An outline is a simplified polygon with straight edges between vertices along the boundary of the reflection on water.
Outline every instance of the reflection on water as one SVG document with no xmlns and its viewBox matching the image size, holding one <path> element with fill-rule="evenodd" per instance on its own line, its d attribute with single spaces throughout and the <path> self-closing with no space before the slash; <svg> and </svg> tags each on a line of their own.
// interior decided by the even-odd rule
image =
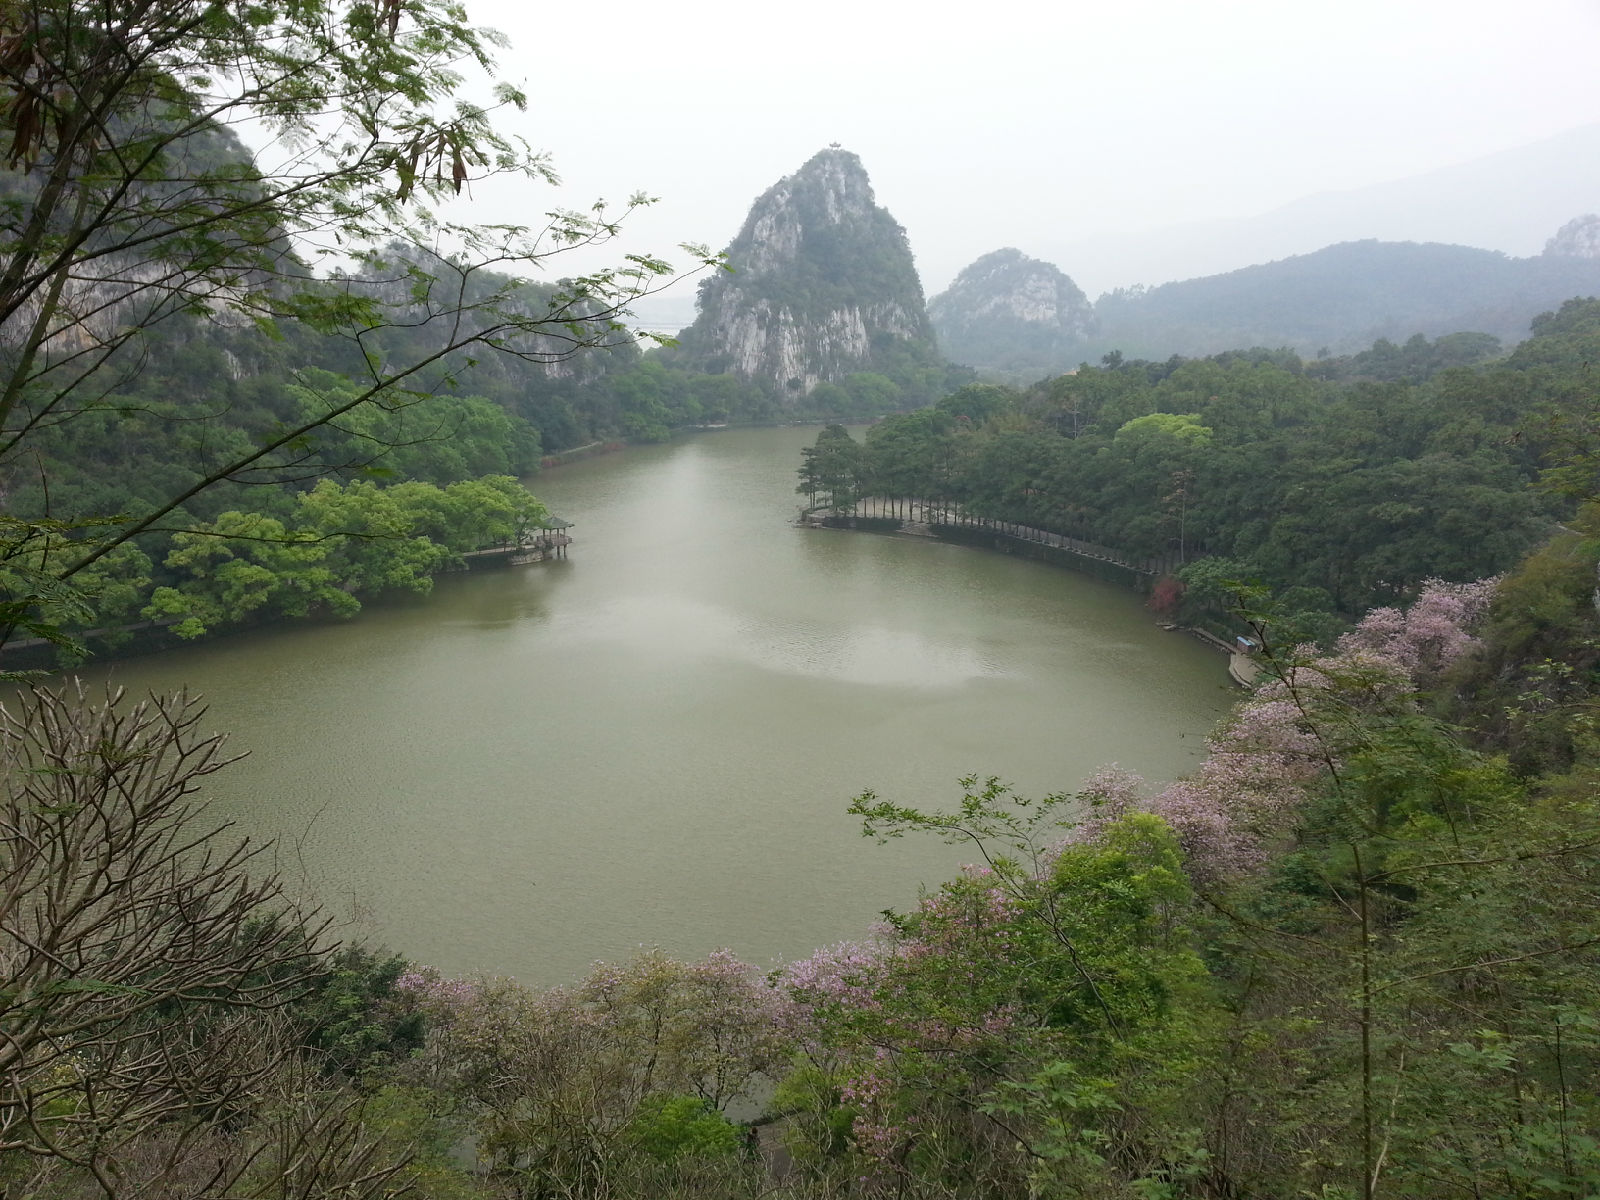
<svg viewBox="0 0 1600 1200">
<path fill-rule="evenodd" d="M 551 618 L 552 608 L 547 598 L 547 592 L 559 586 L 569 564 L 559 559 L 537 565 L 542 576 L 539 587 L 529 587 L 518 570 L 485 571 L 466 575 L 451 575 L 435 581 L 435 591 L 453 593 L 443 601 L 452 622 L 484 628 L 495 628 L 523 622 L 545 622 Z"/>
<path fill-rule="evenodd" d="M 216 807 L 243 831 L 284 841 L 283 864 L 339 911 L 365 914 L 364 933 L 450 972 L 499 971 L 539 982 L 572 979 L 595 957 L 620 957 L 644 942 L 689 955 L 724 945 L 762 963 L 860 932 L 882 907 L 913 903 L 918 884 L 950 873 L 962 852 L 909 839 L 880 848 L 863 841 L 843 808 L 861 790 L 925 807 L 952 803 L 962 774 L 999 774 L 1030 794 L 1069 789 L 1100 763 L 1114 760 L 1159 779 L 1184 771 L 1229 700 L 1222 660 L 1192 640 L 1160 632 L 1130 594 L 1068 572 L 930 540 L 795 529 L 794 468 L 815 430 L 776 429 L 721 432 L 556 468 L 535 481 L 541 498 L 576 527 L 567 561 L 441 580 L 429 598 L 376 606 L 351 623 L 255 633 L 98 670 L 140 691 L 191 684 L 211 701 L 211 721 L 251 756 L 215 780 Z"/>
</svg>

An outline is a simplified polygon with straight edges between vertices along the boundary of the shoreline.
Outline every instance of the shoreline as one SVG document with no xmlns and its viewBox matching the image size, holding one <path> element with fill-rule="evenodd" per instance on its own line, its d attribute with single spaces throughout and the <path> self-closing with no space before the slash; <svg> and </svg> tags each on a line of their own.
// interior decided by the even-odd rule
<svg viewBox="0 0 1600 1200">
<path fill-rule="evenodd" d="M 967 518 L 972 524 L 898 517 L 879 517 L 837 514 L 824 516 L 815 511 L 801 511 L 794 524 L 803 529 L 832 529 L 884 534 L 903 537 L 932 538 L 949 544 L 966 545 L 1003 554 L 1016 554 L 1142 592 L 1148 592 L 1147 582 L 1161 577 L 1154 564 L 1136 565 L 1107 549 L 1046 531 L 985 518 Z M 1260 674 L 1260 664 L 1221 637 L 1203 628 L 1161 622 L 1162 629 L 1192 635 L 1228 657 L 1227 674 L 1234 684 L 1244 690 L 1253 689 Z M 1005 526 L 1037 535 L 1011 532 Z"/>
</svg>

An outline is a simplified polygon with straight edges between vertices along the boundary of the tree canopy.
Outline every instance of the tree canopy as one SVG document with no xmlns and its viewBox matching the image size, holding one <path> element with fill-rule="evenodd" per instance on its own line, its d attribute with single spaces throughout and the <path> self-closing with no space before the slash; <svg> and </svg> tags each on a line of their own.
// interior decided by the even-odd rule
<svg viewBox="0 0 1600 1200">
<path fill-rule="evenodd" d="M 1182 614 L 1196 620 L 1223 612 L 1214 577 L 1265 584 L 1296 604 L 1300 626 L 1328 634 L 1374 607 L 1411 596 L 1429 577 L 1464 581 L 1504 571 L 1541 540 L 1571 508 L 1534 482 L 1544 477 L 1572 495 L 1592 495 L 1595 423 L 1583 351 L 1600 319 L 1595 302 L 1574 302 L 1536 324 L 1534 336 L 1506 357 L 1478 365 L 1388 370 L 1385 346 L 1332 367 L 1262 349 L 1163 362 L 1114 359 L 1020 389 L 971 384 L 926 411 L 889 417 L 848 448 L 826 430 L 802 470 L 802 492 L 836 498 L 918 499 L 973 517 L 1023 525 L 1097 544 L 1180 577 L 1191 587 Z M 1438 365 L 1454 355 L 1449 338 L 1407 346 L 1405 362 Z M 1542 468 L 1547 455 L 1559 452 L 1569 465 Z"/>
<path fill-rule="evenodd" d="M 542 187 L 557 181 L 547 158 L 495 129 L 496 110 L 523 106 L 521 93 L 501 83 L 486 106 L 466 98 L 466 72 L 492 69 L 499 36 L 471 25 L 460 5 L 356 0 L 236 7 L 183 0 L 132 0 L 96 6 L 48 0 L 8 10 L 0 39 L 0 139 L 7 153 L 0 207 L 0 472 L 9 489 L 40 473 L 35 447 L 78 434 L 110 439 L 154 409 L 188 453 L 163 464 L 160 481 L 129 504 L 97 509 L 93 490 L 51 496 L 47 468 L 33 511 L 12 511 L 0 552 L 10 566 L 3 622 L 50 634 L 40 605 L 121 545 L 167 522 L 183 528 L 189 504 L 220 485 L 299 480 L 323 467 L 317 434 L 349 418 L 336 437 L 390 438 L 394 421 L 357 415 L 377 406 L 390 416 L 446 387 L 478 357 L 500 355 L 547 367 L 584 349 L 632 341 L 620 321 L 628 301 L 653 289 L 672 269 L 653 255 L 629 255 L 619 266 L 534 288 L 521 275 L 548 271 L 565 251 L 610 240 L 622 219 L 603 208 L 551 211 L 538 225 L 481 227 L 450 218 L 445 202 L 476 179 L 510 174 Z M 337 378 L 303 373 L 287 403 L 228 417 L 241 400 L 214 386 L 148 405 L 135 384 L 151 355 L 205 327 L 339 341 L 348 347 Z"/>
</svg>

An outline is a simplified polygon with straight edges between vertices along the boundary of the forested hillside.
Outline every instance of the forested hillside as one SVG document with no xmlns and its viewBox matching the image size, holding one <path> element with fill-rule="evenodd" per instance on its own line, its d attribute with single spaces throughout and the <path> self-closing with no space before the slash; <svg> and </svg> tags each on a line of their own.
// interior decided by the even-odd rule
<svg viewBox="0 0 1600 1200">
<path fill-rule="evenodd" d="M 1600 302 L 1573 302 L 1535 322 L 1534 336 L 1502 359 L 1461 367 L 1495 348 L 1492 340 L 1465 336 L 1380 345 L 1349 358 L 1306 362 L 1289 353 L 1257 351 L 1159 363 L 1113 360 L 1021 390 L 970 386 L 923 412 L 894 417 L 870 428 L 860 444 L 837 436 L 820 442 L 803 489 L 838 509 L 859 496 L 924 499 L 957 506 L 969 515 L 1021 524 L 1111 547 L 1136 559 L 1153 561 L 1188 585 L 1184 615 L 1219 614 L 1227 580 L 1253 580 L 1271 588 L 1308 633 L 1328 632 L 1374 607 L 1405 599 L 1428 578 L 1469 580 L 1501 572 L 1548 534 L 1563 511 L 1560 499 L 1532 487 L 1547 456 L 1569 440 L 1563 406 L 1587 395 L 1589 353 L 1600 330 Z"/>
<path fill-rule="evenodd" d="M 931 306 L 946 354 L 999 380 L 1024 383 L 1115 352 L 1129 358 L 1199 357 L 1252 346 L 1287 349 L 1305 358 L 1352 355 L 1377 341 L 1404 342 L 1418 336 L 1431 340 L 1471 331 L 1512 344 L 1524 338 L 1531 319 L 1572 297 L 1600 294 L 1600 270 L 1594 259 L 1565 249 L 1521 259 L 1464 246 L 1364 241 L 1332 245 L 1314 252 L 1220 274 L 1160 285 L 1119 289 L 1102 295 L 1090 307 L 1072 284 L 1047 263 L 980 260 Z"/>
<path fill-rule="evenodd" d="M 352 404 L 366 389 L 367 361 L 416 362 L 437 355 L 449 335 L 402 307 L 389 306 L 386 321 L 360 342 L 320 335 L 297 321 L 258 323 L 175 314 L 145 335 L 122 341 L 73 393 L 71 419 L 49 419 L 65 405 L 42 407 L 25 456 L 13 456 L 2 466 L 7 512 L 14 521 L 51 521 L 72 540 L 113 514 L 135 522 L 185 496 L 150 526 L 77 575 L 83 601 L 50 601 L 29 618 L 52 636 L 101 629 L 92 644 L 101 651 L 125 641 L 128 627 L 158 623 L 185 638 L 234 624 L 291 617 L 351 615 L 365 595 L 427 589 L 435 573 L 461 565 L 463 553 L 524 538 L 549 514 L 514 479 L 537 470 L 542 450 L 539 421 L 563 439 L 615 435 L 617 413 L 576 399 L 607 371 L 639 360 L 632 339 L 580 324 L 583 337 L 612 342 L 579 367 L 564 364 L 559 341 L 526 355 L 471 364 L 472 393 L 456 385 L 468 368 L 466 349 L 444 355 L 378 404 Z M 46 536 L 11 559 L 13 592 L 30 587 L 32 560 L 47 561 Z M 258 448 L 302 427 L 268 463 L 230 470 Z M 368 269 L 403 281 L 413 257 L 398 254 Z M 555 289 L 527 289 L 530 309 L 551 304 Z M 359 288 L 381 303 L 382 286 L 364 282 Z M 490 278 L 484 288 L 509 287 L 510 280 Z"/>
<path fill-rule="evenodd" d="M 1522 337 L 1531 318 L 1573 296 L 1600 294 L 1600 270 L 1592 259 L 1543 256 L 1520 259 L 1469 247 L 1426 243 L 1386 243 L 1368 240 L 1334 245 L 1315 252 L 1217 275 L 1141 289 L 1110 292 L 1095 303 L 1101 332 L 1088 346 L 1089 358 L 1113 349 L 1132 356 L 1204 355 L 1239 346 L 1286 346 L 1305 356 L 1350 353 L 1381 338 L 1404 340 L 1418 334 L 1433 338 L 1461 331 L 1485 332 L 1512 343 Z"/>
<path fill-rule="evenodd" d="M 1007 379 L 1030 381 L 1081 360 L 1096 333 L 1097 321 L 1093 308 L 1076 284 L 1052 265 L 1029 257 L 1014 248 L 1007 248 L 984 255 L 963 269 L 948 289 L 929 301 L 928 311 L 943 353 L 953 360 Z"/>
</svg>

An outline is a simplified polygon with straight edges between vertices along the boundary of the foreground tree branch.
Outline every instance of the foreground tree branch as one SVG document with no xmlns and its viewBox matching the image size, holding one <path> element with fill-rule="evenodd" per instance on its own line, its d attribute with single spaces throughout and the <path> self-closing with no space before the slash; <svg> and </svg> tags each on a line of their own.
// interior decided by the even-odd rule
<svg viewBox="0 0 1600 1200">
<path fill-rule="evenodd" d="M 124 706 L 117 695 L 96 706 L 73 692 L 37 689 L 0 709 L 0 1148 L 89 1165 L 137 1136 L 174 1121 L 212 1123 L 251 1109 L 259 1083 L 283 1069 L 289 1044 L 261 1019 L 296 999 L 321 974 L 326 922 L 291 905 L 275 878 L 250 874 L 260 850 L 209 826 L 194 795 L 201 781 L 227 763 L 219 737 L 199 734 L 204 709 L 182 697 Z"/>
<path fill-rule="evenodd" d="M 550 209 L 528 224 L 485 227 L 451 221 L 440 206 L 477 181 L 509 176 L 541 190 L 558 182 L 546 158 L 494 126 L 498 114 L 525 104 L 516 88 L 497 84 L 487 104 L 462 97 L 467 73 L 492 75 L 499 35 L 470 25 L 460 4 L 404 0 L 342 0 L 236 5 L 207 0 L 32 0 L 0 9 L 0 296 L 0 497 L 37 478 L 36 447 L 74 422 L 125 420 L 115 392 L 138 372 L 159 326 L 197 320 L 274 334 L 286 323 L 345 343 L 359 381 L 352 397 L 309 419 L 283 414 L 200 455 L 190 479 L 134 512 L 13 512 L 21 524 L 0 534 L 0 641 L 17 629 L 56 641 L 74 603 L 66 581 L 219 482 L 294 482 L 310 436 L 351 410 L 449 387 L 477 356 L 507 355 L 548 368 L 579 352 L 628 341 L 627 304 L 664 286 L 674 269 L 655 255 L 627 254 L 614 266 L 542 286 L 562 256 L 610 242 L 642 195 L 620 211 Z M 383 333 L 421 335 L 397 361 L 384 361 Z M 714 261 L 703 247 L 684 247 L 700 266 Z"/>
</svg>

